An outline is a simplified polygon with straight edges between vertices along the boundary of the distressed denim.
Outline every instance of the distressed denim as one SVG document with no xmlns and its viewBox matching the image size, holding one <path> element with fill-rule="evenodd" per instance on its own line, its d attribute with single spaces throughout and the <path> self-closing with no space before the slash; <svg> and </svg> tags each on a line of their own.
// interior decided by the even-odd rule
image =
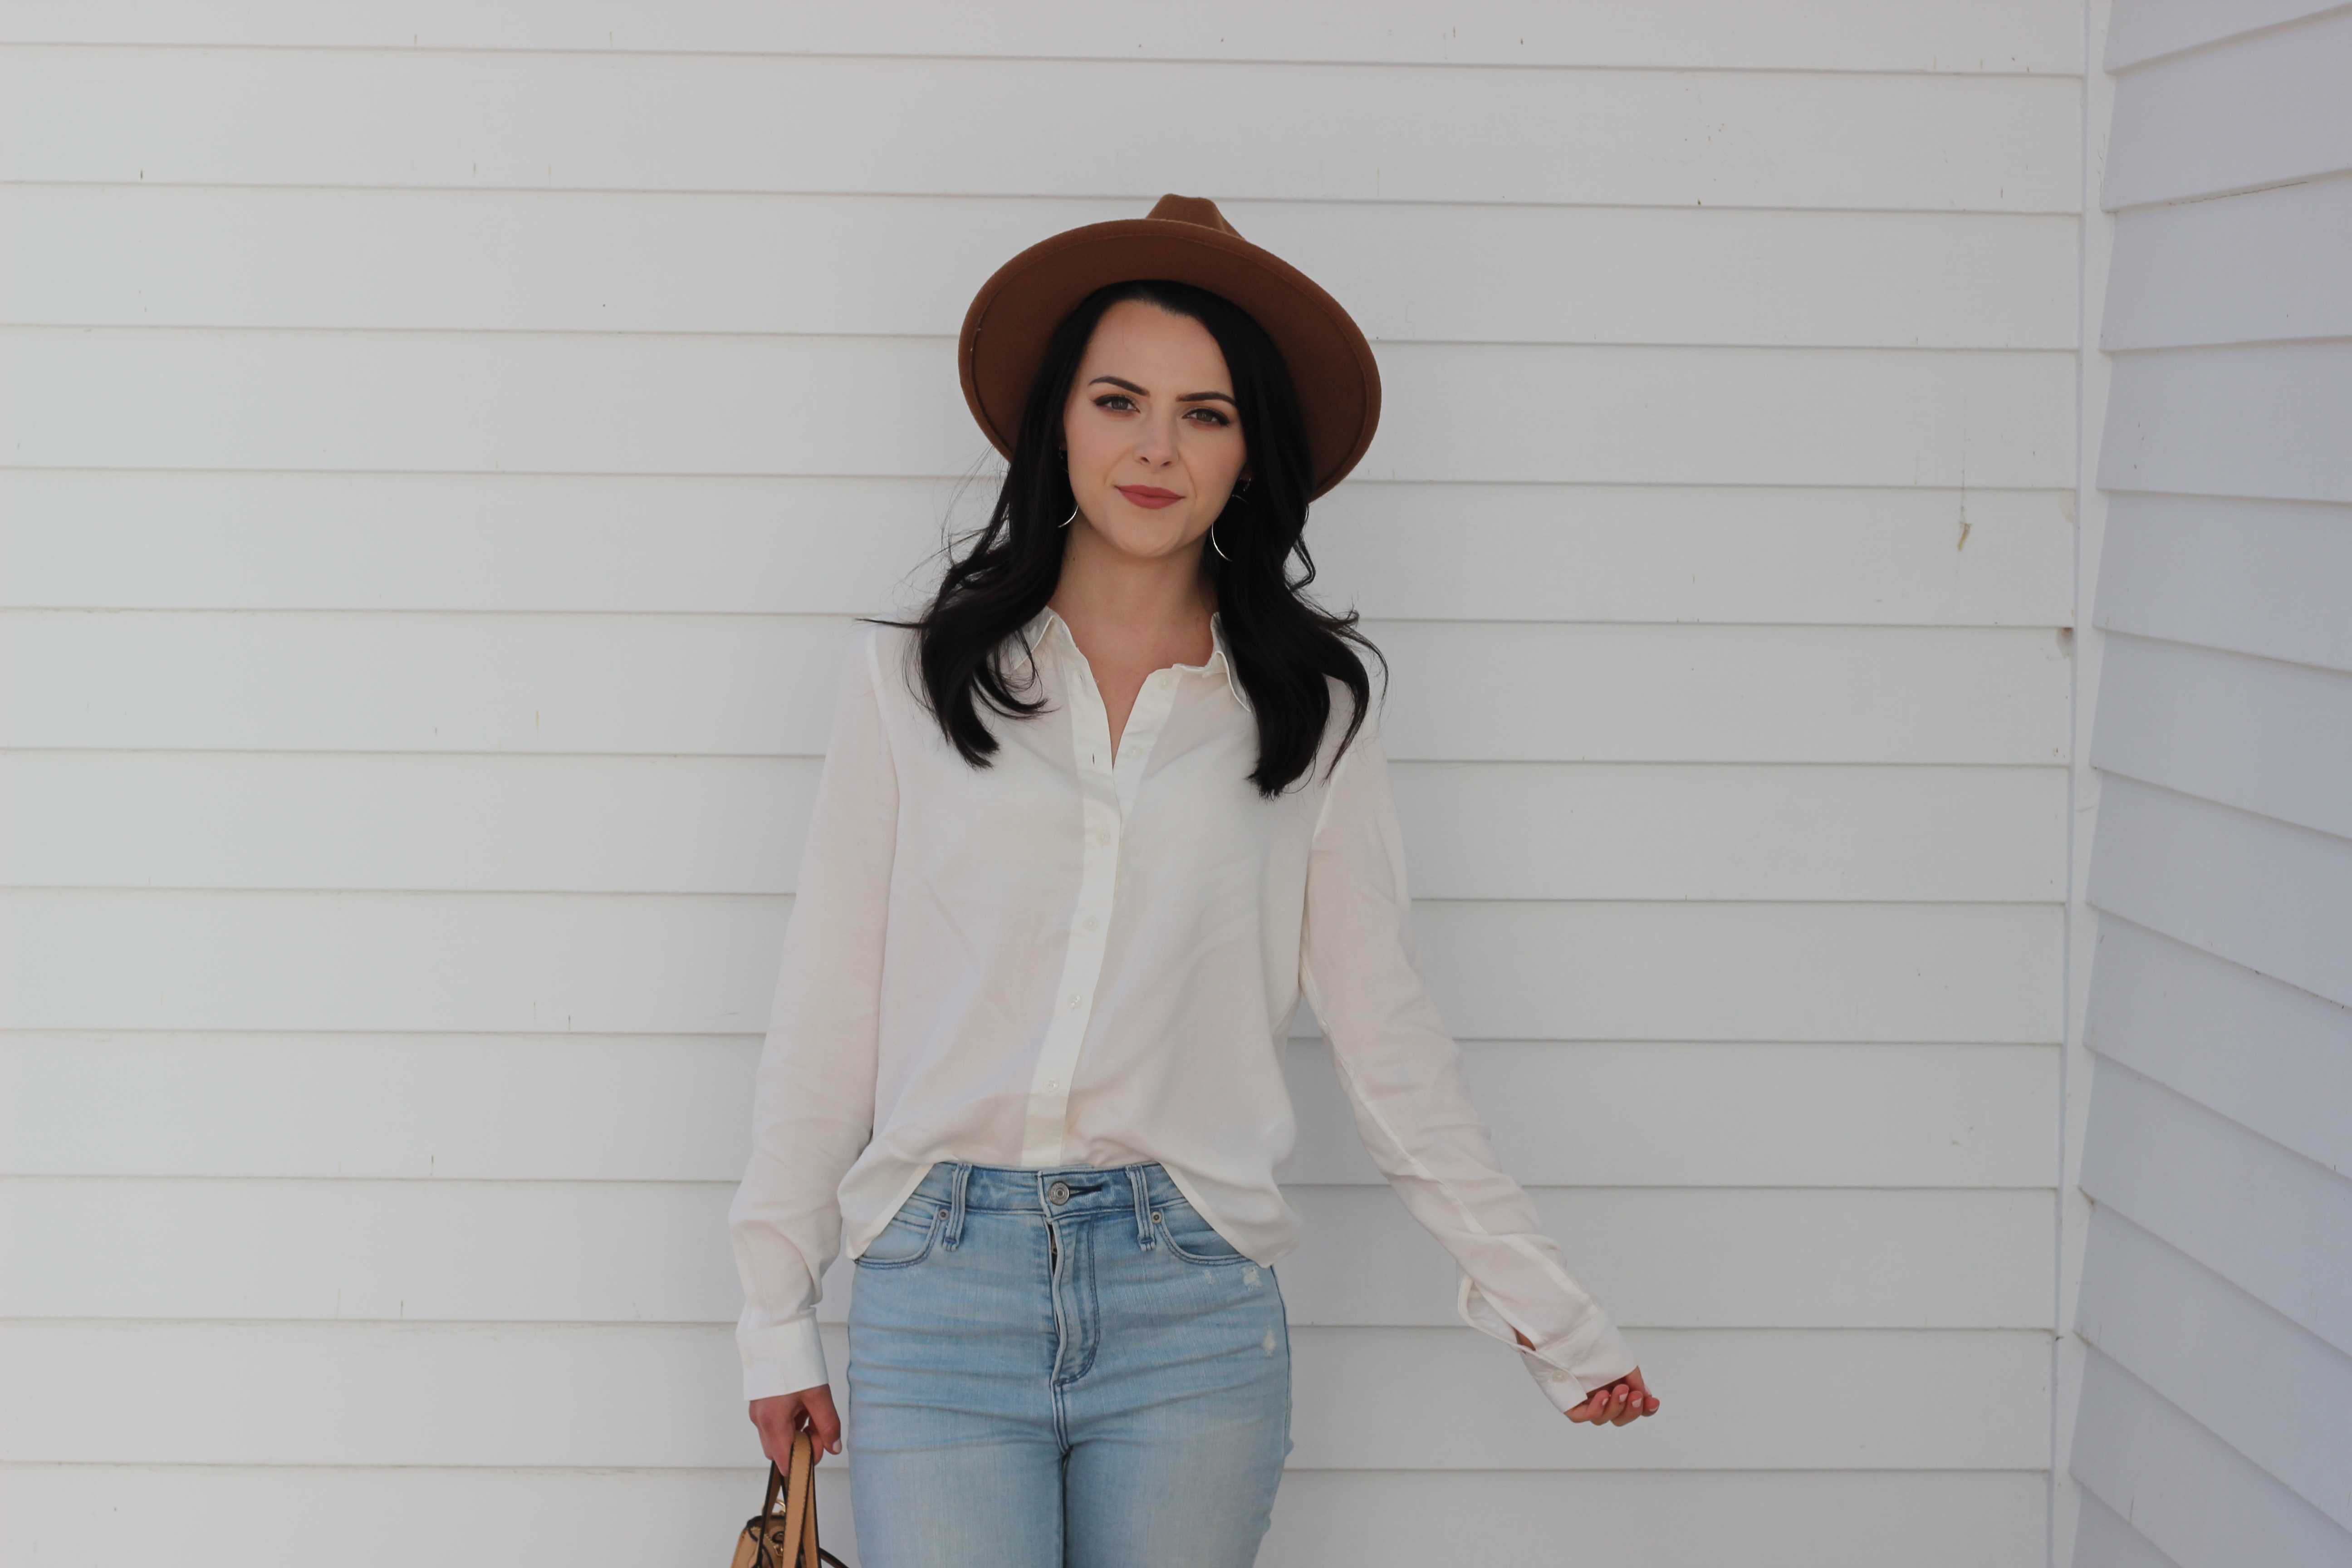
<svg viewBox="0 0 2352 1568">
<path fill-rule="evenodd" d="M 1031 1169 L 937 1163 L 857 1261 L 849 1326 L 847 1448 L 861 1568 L 1244 1568 L 1255 1561 L 1289 1448 L 1290 1356 L 1284 1307 L 1273 1269 L 1244 1258 L 1199 1215 L 1160 1164 Z"/>
</svg>

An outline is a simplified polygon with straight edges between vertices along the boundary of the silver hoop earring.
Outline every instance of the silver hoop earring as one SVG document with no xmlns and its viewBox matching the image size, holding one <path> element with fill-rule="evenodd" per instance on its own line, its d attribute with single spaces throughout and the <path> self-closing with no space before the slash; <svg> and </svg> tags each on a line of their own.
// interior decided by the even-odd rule
<svg viewBox="0 0 2352 1568">
<path fill-rule="evenodd" d="M 1078 507 L 1074 503 L 1073 510 L 1069 517 L 1056 527 L 1064 529 L 1070 527 L 1078 513 Z"/>
<path fill-rule="evenodd" d="M 1208 532 L 1209 542 L 1220 558 L 1230 563 L 1231 559 L 1218 543 L 1214 531 L 1213 521 Z"/>
</svg>

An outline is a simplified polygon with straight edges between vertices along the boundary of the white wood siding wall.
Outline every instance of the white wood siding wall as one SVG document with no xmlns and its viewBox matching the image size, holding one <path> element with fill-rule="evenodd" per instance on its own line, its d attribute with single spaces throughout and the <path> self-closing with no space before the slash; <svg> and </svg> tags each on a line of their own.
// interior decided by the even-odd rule
<svg viewBox="0 0 2352 1568">
<path fill-rule="evenodd" d="M 2047 1560 L 2082 226 L 2083 13 L 2056 0 L 1117 5 L 221 4 L 0 6 L 5 247 L 7 912 L 0 1553 L 13 1568 L 79 1568 L 157 1544 L 184 1563 L 401 1564 L 712 1563 L 757 1488 L 729 1332 L 738 1297 L 721 1227 L 838 647 L 854 616 L 900 599 L 982 445 L 956 395 L 950 335 L 977 281 L 1034 237 L 1194 192 L 1326 282 L 1376 337 L 1390 393 L 1380 442 L 1313 528 L 1331 598 L 1359 603 L 1397 667 L 1389 719 L 1431 973 L 1501 1147 L 1664 1390 L 1664 1419 L 1605 1436 L 1566 1426 L 1453 1313 L 1451 1266 L 1377 1183 L 1311 1039 L 1297 1047 L 1310 1243 L 1282 1272 L 1298 1324 L 1297 1450 L 1264 1561 L 1284 1568 L 1436 1560 L 2000 1568 Z"/>
<path fill-rule="evenodd" d="M 2107 57 L 2116 95 L 2104 201 L 2116 215 L 2102 339 L 2114 370 L 2097 482 L 2109 493 L 2096 609 L 2104 647 L 2092 762 L 2102 774 L 2089 895 L 2100 916 L 2086 1027 L 2094 1070 L 2080 1184 L 2092 1204 L 2075 1328 L 2085 1343 L 2069 1469 L 2084 1491 L 2073 1559 L 2079 1568 L 2336 1568 L 2352 1562 L 2352 11 L 2287 0 L 2255 5 L 2116 0 Z"/>
</svg>

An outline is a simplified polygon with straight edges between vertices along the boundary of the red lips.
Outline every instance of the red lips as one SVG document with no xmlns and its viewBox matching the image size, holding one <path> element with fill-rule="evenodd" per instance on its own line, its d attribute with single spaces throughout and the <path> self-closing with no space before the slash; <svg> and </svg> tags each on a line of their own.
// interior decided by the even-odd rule
<svg viewBox="0 0 2352 1568">
<path fill-rule="evenodd" d="M 1158 510 L 1183 499 L 1174 492 L 1150 486 L 1118 486 L 1119 492 L 1133 503 L 1146 509 Z"/>
</svg>

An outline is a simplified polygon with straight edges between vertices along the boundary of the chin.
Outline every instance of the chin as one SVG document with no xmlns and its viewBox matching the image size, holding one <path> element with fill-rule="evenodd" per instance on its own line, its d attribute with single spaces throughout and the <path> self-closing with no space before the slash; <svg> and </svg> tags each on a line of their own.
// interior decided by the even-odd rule
<svg viewBox="0 0 2352 1568">
<path fill-rule="evenodd" d="M 1147 558 L 1158 558 L 1181 552 L 1190 545 L 1190 521 L 1168 519 L 1165 514 L 1145 513 L 1141 517 L 1129 516 L 1117 518 L 1108 527 L 1097 530 L 1120 553 Z M 1128 506 L 1125 510 L 1131 513 L 1139 510 Z"/>
</svg>

